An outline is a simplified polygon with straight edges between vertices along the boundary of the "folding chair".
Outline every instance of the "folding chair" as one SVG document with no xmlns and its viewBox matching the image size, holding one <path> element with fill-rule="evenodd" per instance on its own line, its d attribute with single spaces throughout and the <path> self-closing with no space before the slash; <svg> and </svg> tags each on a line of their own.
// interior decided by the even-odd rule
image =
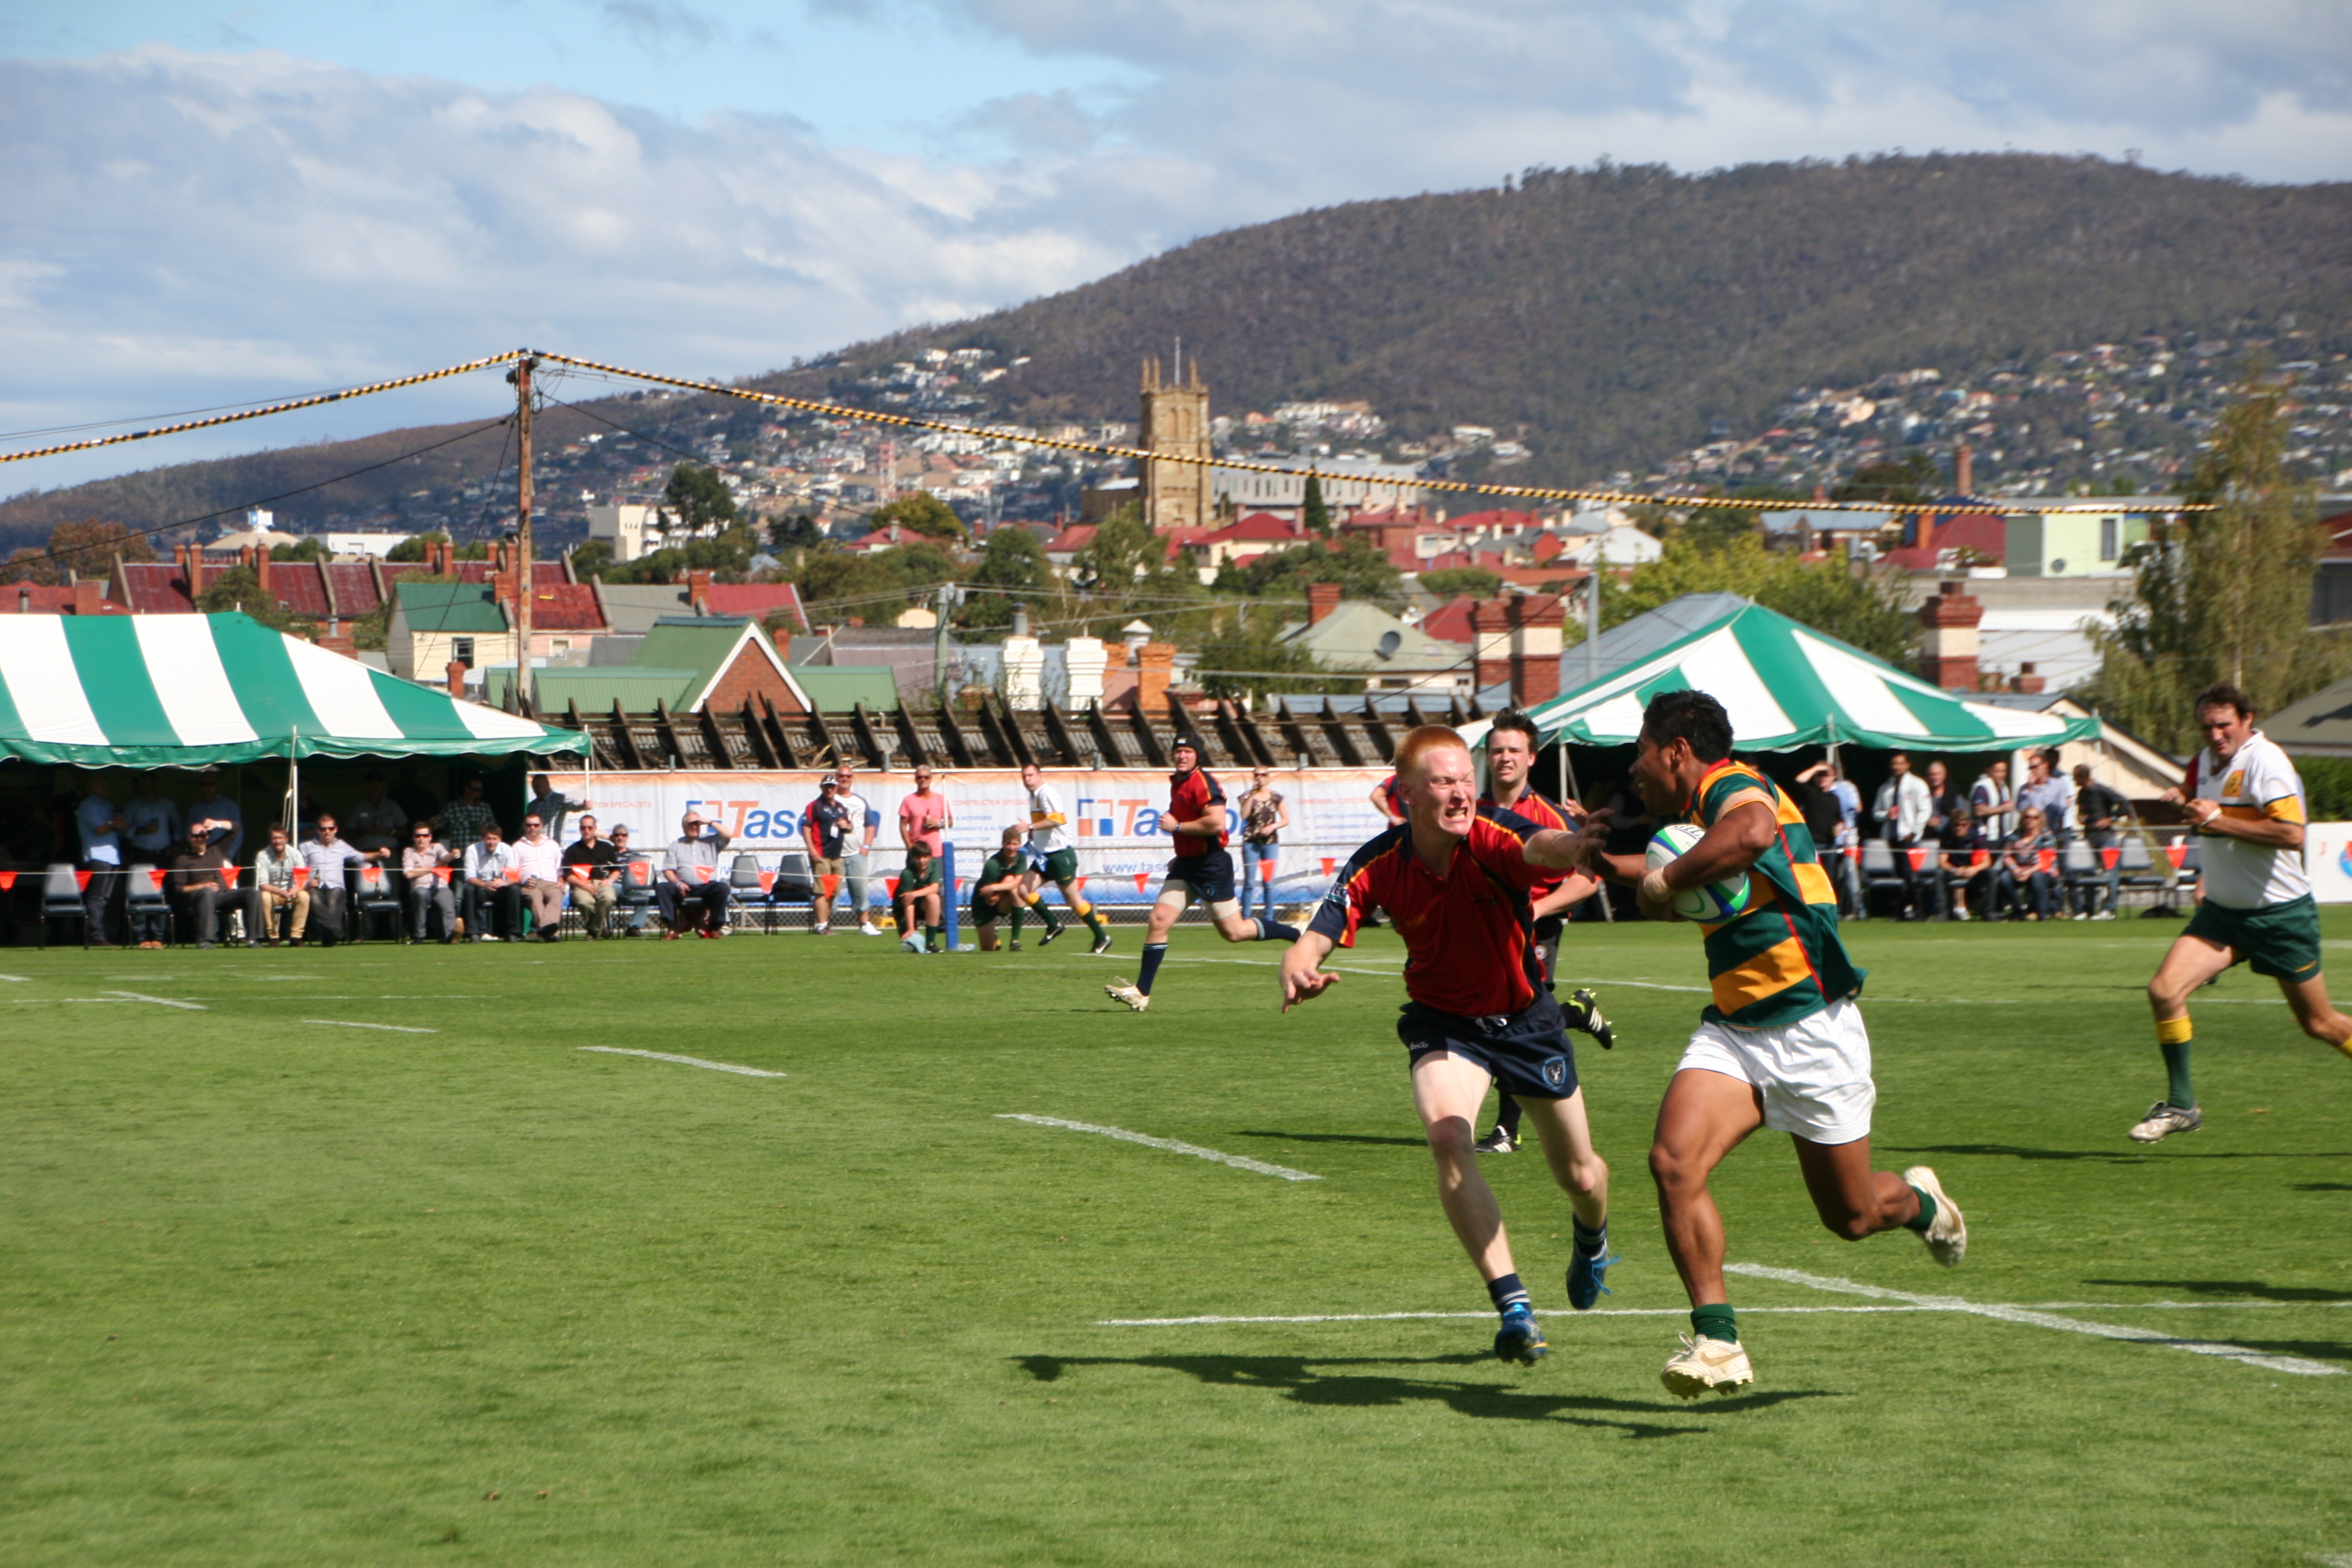
<svg viewBox="0 0 2352 1568">
<path fill-rule="evenodd" d="M 766 902 L 767 891 L 756 856 L 748 852 L 740 854 L 733 858 L 729 879 L 731 890 L 730 924 L 735 918 L 756 919 L 772 934 L 775 929 L 775 909 Z"/>
<path fill-rule="evenodd" d="M 67 862 L 48 865 L 44 877 L 38 946 L 46 950 L 50 921 L 70 919 L 82 922 L 82 941 L 86 949 L 89 944 L 91 934 L 82 897 L 83 888 L 74 867 Z"/>
<path fill-rule="evenodd" d="M 132 942 L 142 940 L 139 934 L 157 915 L 161 917 L 163 942 L 167 947 L 174 943 L 175 913 L 162 887 L 163 874 L 152 865 L 136 864 L 127 868 L 125 911 L 128 934 Z"/>
<path fill-rule="evenodd" d="M 2105 874 L 2094 849 L 2084 840 L 2077 838 L 2067 841 L 2059 851 L 2058 873 L 2063 897 L 2062 901 L 2070 912 L 2083 910 L 2086 888 L 2105 887 Z"/>
<path fill-rule="evenodd" d="M 393 924 L 394 939 L 404 943 L 408 939 L 408 928 L 401 889 L 395 886 L 394 876 L 380 865 L 370 864 L 361 868 L 357 889 L 352 900 L 358 940 L 369 940 L 371 918 L 387 917 Z"/>
<path fill-rule="evenodd" d="M 1893 847 L 1883 840 L 1873 839 L 1863 842 L 1860 871 L 1861 886 L 1861 914 L 1868 919 L 1871 893 L 1875 889 L 1893 889 L 1907 900 L 1913 884 L 1896 860 Z"/>
<path fill-rule="evenodd" d="M 614 912 L 616 930 L 634 935 L 643 931 L 657 905 L 653 861 L 633 853 L 621 862 L 620 881 Z"/>
<path fill-rule="evenodd" d="M 2157 895 L 2156 902 L 2158 907 L 2169 907 L 2171 900 L 2168 896 L 2174 880 L 2153 863 L 2145 840 L 2137 834 L 2124 839 L 2118 863 L 2118 888 L 2124 890 L 2153 889 Z"/>
<path fill-rule="evenodd" d="M 772 913 L 780 915 L 782 910 L 793 906 L 806 907 L 811 912 L 809 918 L 814 921 L 814 905 L 817 890 L 812 866 L 804 848 L 789 848 L 782 853 L 767 896 Z"/>
</svg>

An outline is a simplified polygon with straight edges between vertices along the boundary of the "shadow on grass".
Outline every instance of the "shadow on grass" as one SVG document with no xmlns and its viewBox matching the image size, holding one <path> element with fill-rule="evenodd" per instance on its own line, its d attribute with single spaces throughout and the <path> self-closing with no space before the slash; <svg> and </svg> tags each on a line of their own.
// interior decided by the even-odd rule
<svg viewBox="0 0 2352 1568">
<path fill-rule="evenodd" d="M 1232 1135 L 1236 1136 L 1311 1143 L 1343 1143 L 1423 1148 L 1427 1146 L 1425 1138 L 1328 1133 L 1309 1134 L 1265 1131 L 1236 1131 Z"/>
<path fill-rule="evenodd" d="M 2169 1150 L 2159 1155 L 2143 1151 L 2112 1150 L 2089 1151 L 2044 1149 L 1997 1143 L 1958 1143 L 1919 1146 L 1881 1146 L 1889 1153 L 1940 1154 L 2009 1157 L 2030 1161 L 2098 1161 L 2112 1163 L 2139 1164 L 2154 1160 L 2242 1160 L 2263 1159 L 2286 1160 L 2352 1158 L 2352 1152 L 2305 1152 L 2273 1151 L 2205 1151 Z"/>
<path fill-rule="evenodd" d="M 2081 1282 L 2086 1285 L 2191 1292 L 2199 1295 L 2248 1298 L 2276 1301 L 2334 1304 L 2352 1302 L 2352 1297 L 2338 1289 L 2276 1286 L 2259 1281 L 2221 1280 L 2086 1279 Z"/>
<path fill-rule="evenodd" d="M 1434 1402 L 1462 1415 L 1479 1418 L 1554 1422 L 1618 1431 L 1638 1440 L 1705 1434 L 1711 1428 L 1632 1418 L 1680 1414 L 1682 1405 L 1584 1395 L 1526 1393 L 1486 1384 L 1323 1369 L 1408 1365 L 1469 1365 L 1491 1359 L 1482 1353 L 1467 1352 L 1417 1358 L 1309 1358 L 1288 1356 L 1168 1356 L 1123 1358 L 1034 1355 L 1014 1358 L 1037 1382 L 1056 1382 L 1070 1369 L 1093 1366 L 1131 1366 L 1183 1373 L 1205 1384 L 1269 1390 L 1302 1405 L 1372 1408 Z M 1763 1409 L 1790 1400 L 1839 1396 L 1829 1391 L 1779 1391 L 1710 1400 L 1706 1408 L 1711 1414 Z"/>
<path fill-rule="evenodd" d="M 2294 1184 L 2290 1190 L 2301 1192 L 2326 1193 L 2336 1192 L 2352 1192 L 2352 1184 L 2336 1183 Z"/>
</svg>

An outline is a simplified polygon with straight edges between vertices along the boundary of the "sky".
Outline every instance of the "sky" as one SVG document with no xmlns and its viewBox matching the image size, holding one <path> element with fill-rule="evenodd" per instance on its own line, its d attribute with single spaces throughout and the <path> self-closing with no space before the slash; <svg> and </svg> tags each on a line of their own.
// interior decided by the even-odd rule
<svg viewBox="0 0 2352 1568">
<path fill-rule="evenodd" d="M 1658 162 L 1691 172 L 1755 161 L 1905 150 L 2081 152 L 2269 183 L 2352 178 L 2352 12 L 2338 0 L 16 0 L 0 11 L 0 130 L 10 188 L 0 232 L 0 451 L 69 439 L 27 433 L 256 401 L 420 371 L 527 345 L 697 377 L 750 375 L 915 323 L 951 320 L 1072 287 L 1198 236 L 1337 202 L 1489 185 L 1526 166 Z M 0 496 L 188 458 L 499 413 L 509 393 L 492 372 L 305 415 L 0 468 Z"/>
</svg>

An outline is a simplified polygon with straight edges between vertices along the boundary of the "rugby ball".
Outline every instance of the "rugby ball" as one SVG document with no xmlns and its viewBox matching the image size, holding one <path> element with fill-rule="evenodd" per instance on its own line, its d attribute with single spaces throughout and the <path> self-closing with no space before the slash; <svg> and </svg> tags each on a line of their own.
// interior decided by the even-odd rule
<svg viewBox="0 0 2352 1568">
<path fill-rule="evenodd" d="M 1736 879 L 1709 883 L 1675 893 L 1671 905 L 1675 912 L 1688 921 L 1704 923 L 1719 923 L 1738 916 L 1749 907 L 1748 874 L 1743 872 Z M 1664 826 L 1651 840 L 1645 852 L 1645 869 L 1656 871 L 1677 858 L 1704 837 L 1704 829 L 1685 822 Z"/>
</svg>

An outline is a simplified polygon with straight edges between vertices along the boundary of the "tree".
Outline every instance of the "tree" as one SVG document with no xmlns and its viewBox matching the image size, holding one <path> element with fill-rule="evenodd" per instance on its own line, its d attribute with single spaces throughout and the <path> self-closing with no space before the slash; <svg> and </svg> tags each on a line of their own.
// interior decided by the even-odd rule
<svg viewBox="0 0 2352 1568">
<path fill-rule="evenodd" d="M 1421 574 L 1419 579 L 1421 587 L 1430 593 L 1448 599 L 1465 595 L 1479 598 L 1489 598 L 1500 592 L 1502 580 L 1498 574 L 1486 569 L 1473 567 L 1455 567 Z"/>
<path fill-rule="evenodd" d="M 990 534 L 971 580 L 976 584 L 1005 592 L 976 594 L 970 596 L 960 620 L 967 626 L 984 627 L 1010 624 L 1012 604 L 1018 598 L 1035 598 L 1050 592 L 1052 576 L 1043 545 L 1027 527 L 1006 523 Z"/>
<path fill-rule="evenodd" d="M 794 578 L 813 621 L 845 621 L 853 616 L 866 621 L 886 623 L 896 619 L 911 599 L 957 577 L 956 560 L 932 544 L 921 543 L 871 552 L 852 552 L 832 543 L 808 552 Z"/>
<path fill-rule="evenodd" d="M 276 545 L 271 548 L 270 558 L 273 563 L 319 563 L 331 561 L 331 553 L 317 537 L 306 537 L 291 544 Z"/>
<path fill-rule="evenodd" d="M 771 521 L 768 531 L 771 549 L 777 552 L 814 548 L 823 544 L 828 536 L 814 517 L 807 514 L 794 514 Z"/>
<path fill-rule="evenodd" d="M 1327 683 L 1320 664 L 1301 642 L 1280 638 L 1283 617 L 1277 605 L 1241 605 L 1214 627 L 1201 646 L 1199 662 L 1202 689 L 1212 696 L 1237 698 L 1252 693 L 1320 690 Z"/>
<path fill-rule="evenodd" d="M 928 491 L 917 490 L 901 496 L 877 509 L 866 519 L 870 530 L 879 529 L 895 522 L 904 529 L 944 542 L 961 543 L 968 532 L 962 521 L 948 505 Z"/>
<path fill-rule="evenodd" d="M 1831 489 L 1832 500 L 1876 502 L 1884 504 L 1918 503 L 1929 500 L 1932 492 L 1941 488 L 1939 472 L 1927 453 L 1914 451 L 1900 460 L 1883 461 L 1860 467 L 1845 482 Z"/>
<path fill-rule="evenodd" d="M 1332 520 L 1322 492 L 1318 475 L 1311 469 L 1307 478 L 1302 505 L 1302 521 L 1308 531 L 1319 537 L 1328 538 L 1332 531 Z"/>
<path fill-rule="evenodd" d="M 440 531 L 432 531 L 408 538 L 392 547 L 384 559 L 389 563 L 422 563 L 426 559 L 429 545 L 448 543 L 448 534 Z"/>
<path fill-rule="evenodd" d="M 1403 604 L 1402 577 L 1385 553 L 1360 532 L 1347 537 L 1336 548 L 1315 540 L 1264 554 L 1239 568 L 1229 564 L 1217 579 L 1218 592 L 1256 597 L 1285 597 L 1304 600 L 1308 583 L 1338 582 L 1344 598 L 1368 600 L 1393 608 Z"/>
<path fill-rule="evenodd" d="M 264 592 L 255 569 L 241 564 L 224 571 L 194 600 L 197 612 L 206 614 L 239 611 L 263 625 L 280 631 L 293 632 L 303 623 L 279 605 L 273 595 Z"/>
<path fill-rule="evenodd" d="M 1097 526 L 1094 540 L 1077 554 L 1073 563 L 1073 579 L 1084 587 L 1122 595 L 1130 591 L 1137 581 L 1166 567 L 1166 542 L 1144 521 L 1139 504 L 1129 501 L 1113 509 Z"/>
<path fill-rule="evenodd" d="M 2221 416 L 2207 453 L 2184 492 L 2187 500 L 2215 503 L 2217 510 L 2160 521 L 2138 553 L 2131 598 L 2116 604 L 2116 626 L 2090 634 L 2103 663 L 2086 695 L 2101 711 L 2167 752 L 2184 755 L 2200 745 L 2191 705 L 2196 692 L 2219 680 L 2240 686 L 2261 713 L 2272 712 L 2330 683 L 2352 668 L 2352 650 L 2340 637 L 2311 628 L 2312 584 L 2323 537 L 2311 489 L 2287 479 L 2284 458 L 2289 417 L 2277 390 L 2256 390 Z"/>
<path fill-rule="evenodd" d="M 602 574 L 607 582 L 624 584 L 666 584 L 680 580 L 688 570 L 712 571 L 716 581 L 737 583 L 745 581 L 757 542 L 749 527 L 739 523 L 727 528 L 712 539 L 686 538 L 681 543 L 656 550 L 630 562 L 607 566 Z"/>
<path fill-rule="evenodd" d="M 1731 591 L 1904 668 L 1913 666 L 1920 630 L 1916 616 L 1905 607 L 1898 589 L 1891 581 L 1853 575 L 1842 561 L 1807 563 L 1793 555 L 1766 551 L 1760 534 L 1739 535 L 1712 551 L 1680 534 L 1666 541 L 1661 559 L 1636 567 L 1623 590 L 1603 592 L 1603 626 L 1612 626 L 1687 594 Z"/>
<path fill-rule="evenodd" d="M 614 552 L 611 541 L 600 538 L 592 538 L 574 547 L 570 553 L 574 573 L 583 580 L 609 571 L 613 564 Z"/>
<path fill-rule="evenodd" d="M 120 523 L 91 519 L 59 523 L 52 531 L 46 550 L 19 549 L 0 568 L 0 582 L 28 582 L 47 585 L 64 584 L 69 572 L 81 578 L 107 578 L 118 552 L 125 563 L 146 563 L 155 559 L 148 539 Z"/>
<path fill-rule="evenodd" d="M 740 515 L 731 492 L 716 468 L 679 463 L 674 469 L 664 493 L 665 509 L 679 527 L 691 533 L 707 527 L 724 528 L 736 522 Z"/>
</svg>

